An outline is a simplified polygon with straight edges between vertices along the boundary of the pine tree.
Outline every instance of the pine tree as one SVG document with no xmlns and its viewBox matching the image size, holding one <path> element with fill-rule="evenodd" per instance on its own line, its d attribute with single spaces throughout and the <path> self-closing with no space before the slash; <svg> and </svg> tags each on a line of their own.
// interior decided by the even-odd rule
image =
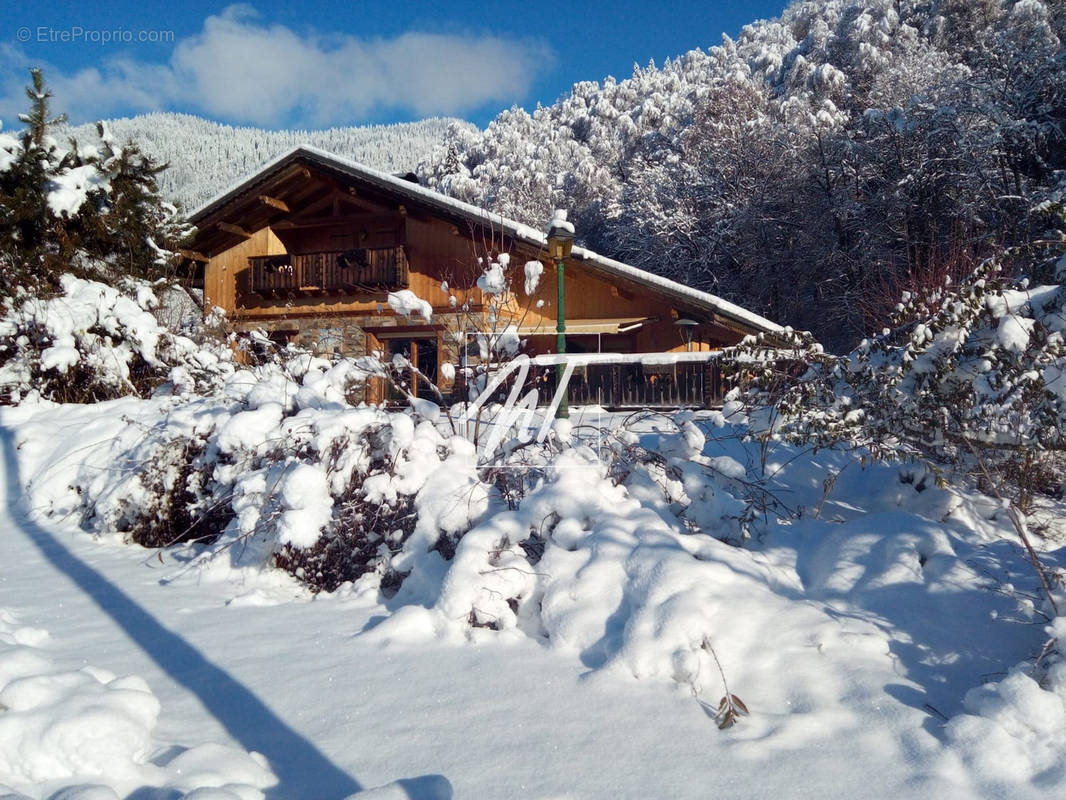
<svg viewBox="0 0 1066 800">
<path fill-rule="evenodd" d="M 9 291 L 19 284 L 36 288 L 46 282 L 57 232 L 55 222 L 48 210 L 45 189 L 50 172 L 61 167 L 63 161 L 50 134 L 52 127 L 63 122 L 66 117 L 50 117 L 49 104 L 52 94 L 45 84 L 41 70 L 35 69 L 31 71 L 32 84 L 25 90 L 32 106 L 29 114 L 19 114 L 19 119 L 27 126 L 17 141 L 10 141 L 9 167 L 0 173 L 0 255 L 12 280 L 4 283 Z"/>
<path fill-rule="evenodd" d="M 3 138 L 5 169 L 0 170 L 0 255 L 11 279 L 4 283 L 5 292 L 20 286 L 39 292 L 57 288 L 60 276 L 68 272 L 113 281 L 125 275 L 153 278 L 169 276 L 174 259 L 171 251 L 185 231 L 173 207 L 161 200 L 155 177 L 166 167 L 145 156 L 135 144 L 118 145 L 102 123 L 98 128 L 99 143 L 83 147 L 73 138 L 68 149 L 59 149 L 54 134 L 66 118 L 62 115 L 53 117 L 49 108 L 52 96 L 39 69 L 31 70 L 32 83 L 26 90 L 32 108 L 19 118 L 26 126 L 19 138 Z"/>
<path fill-rule="evenodd" d="M 23 146 L 26 151 L 36 148 L 41 149 L 46 147 L 50 131 L 56 126 L 65 123 L 67 119 L 65 113 L 50 119 L 50 101 L 53 95 L 44 82 L 43 73 L 40 68 L 30 69 L 32 85 L 24 89 L 31 103 L 31 111 L 27 114 L 19 114 L 19 120 L 28 126 L 23 137 Z"/>
</svg>

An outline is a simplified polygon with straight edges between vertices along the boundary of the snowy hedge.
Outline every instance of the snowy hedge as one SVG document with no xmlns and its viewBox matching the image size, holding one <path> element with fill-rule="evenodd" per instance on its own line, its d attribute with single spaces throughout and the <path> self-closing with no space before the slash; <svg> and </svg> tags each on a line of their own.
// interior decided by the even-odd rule
<svg viewBox="0 0 1066 800">
<path fill-rule="evenodd" d="M 148 546 L 165 546 L 191 540 L 212 543 L 211 554 L 227 553 L 234 564 L 260 567 L 272 560 L 317 589 L 330 589 L 368 573 L 393 581 L 405 551 L 433 547 L 441 537 L 458 537 L 484 507 L 485 488 L 476 478 L 473 446 L 463 438 L 443 436 L 428 417 L 350 404 L 345 399 L 350 386 L 367 374 L 354 360 L 331 362 L 300 354 L 283 363 L 271 363 L 234 371 L 214 395 L 170 399 L 165 403 L 166 424 L 147 426 L 130 421 L 110 443 L 106 459 L 126 475 L 123 481 L 88 467 L 75 477 L 86 523 L 92 530 L 124 532 L 130 539 Z"/>
<path fill-rule="evenodd" d="M 465 437 L 450 434 L 436 406 L 394 411 L 345 403 L 343 388 L 358 363 L 309 360 L 299 378 L 296 369 L 268 366 L 234 372 L 216 397 L 159 399 L 166 424 L 148 425 L 131 419 L 100 455 L 113 469 L 84 465 L 72 481 L 88 528 L 103 533 L 116 530 L 145 545 L 164 546 L 195 538 L 205 545 L 198 563 L 257 569 L 272 564 L 287 570 L 313 590 L 345 590 L 379 597 L 398 613 L 380 635 L 407 637 L 413 629 L 460 636 L 481 629 L 546 639 L 558 648 L 588 650 L 601 666 L 616 662 L 636 675 L 677 680 L 694 687 L 711 678 L 709 642 L 718 626 L 715 598 L 736 578 L 728 564 L 748 559 L 734 546 L 746 537 L 752 506 L 745 466 L 728 455 L 704 456 L 707 432 L 725 425 L 720 414 L 705 415 L 699 425 L 690 413 L 639 419 L 643 432 L 612 429 L 599 453 L 560 434 L 542 445 L 504 449 L 487 461 Z M 597 642 L 624 595 L 633 622 L 619 642 Z"/>
<path fill-rule="evenodd" d="M 0 403 L 12 404 L 36 398 L 61 402 L 92 402 L 126 395 L 147 396 L 167 382 L 173 392 L 202 391 L 234 371 L 232 352 L 225 345 L 198 343 L 163 328 L 151 312 L 160 305 L 151 285 L 130 279 L 117 288 L 65 274 L 60 280 L 61 293 L 48 299 L 20 290 L 0 304 Z"/>
</svg>

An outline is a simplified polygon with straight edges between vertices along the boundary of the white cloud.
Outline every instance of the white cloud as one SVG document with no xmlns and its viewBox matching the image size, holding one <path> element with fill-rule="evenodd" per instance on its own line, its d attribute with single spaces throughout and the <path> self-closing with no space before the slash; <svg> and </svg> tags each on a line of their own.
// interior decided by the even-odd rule
<svg viewBox="0 0 1066 800">
<path fill-rule="evenodd" d="M 67 75 L 44 64 L 46 78 L 56 96 L 55 108 L 67 111 L 75 122 L 127 112 L 178 108 L 197 111 L 227 121 L 276 126 L 294 120 L 301 124 L 321 125 L 359 122 L 378 112 L 401 109 L 418 115 L 461 114 L 490 102 L 509 104 L 523 99 L 537 75 L 552 63 L 552 52 L 544 42 L 493 35 L 409 32 L 390 39 L 366 39 L 344 34 L 298 33 L 284 26 L 261 24 L 251 6 L 235 5 L 216 16 L 206 17 L 202 32 L 177 42 L 168 63 L 149 63 L 121 57 Z M 31 59 L 11 45 L 0 45 L 2 73 L 21 76 L 0 87 L 0 115 L 10 120 L 27 105 L 21 87 L 26 83 Z"/>
</svg>

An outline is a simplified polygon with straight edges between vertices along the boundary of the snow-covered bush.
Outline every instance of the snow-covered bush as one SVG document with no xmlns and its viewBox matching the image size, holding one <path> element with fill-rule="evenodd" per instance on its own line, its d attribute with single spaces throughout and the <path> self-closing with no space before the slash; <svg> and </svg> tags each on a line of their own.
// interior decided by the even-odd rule
<svg viewBox="0 0 1066 800">
<path fill-rule="evenodd" d="M 46 300 L 23 290 L 4 302 L 0 325 L 0 398 L 9 405 L 38 400 L 89 403 L 126 396 L 153 397 L 167 408 L 165 420 L 148 426 L 132 420 L 112 444 L 108 458 L 125 478 L 116 484 L 111 474 L 85 471 L 76 479 L 86 526 L 97 531 L 118 531 L 143 546 L 162 547 L 192 541 L 215 545 L 216 551 L 232 550 L 258 566 L 272 559 L 315 589 L 331 589 L 369 573 L 396 586 L 417 559 L 404 551 L 408 541 L 450 557 L 458 538 L 485 507 L 486 488 L 477 477 L 474 445 L 448 433 L 438 405 L 410 396 L 411 414 L 350 404 L 353 389 L 371 375 L 389 381 L 402 392 L 413 368 L 402 356 L 387 364 L 373 357 L 327 361 L 292 347 L 262 349 L 245 367 L 236 362 L 229 342 L 206 339 L 206 345 L 168 331 L 152 316 L 158 305 L 152 285 L 128 279 L 119 289 L 66 274 L 60 281 L 61 293 Z"/>
<path fill-rule="evenodd" d="M 695 533 L 705 532 L 722 541 L 738 543 L 748 538 L 757 510 L 766 508 L 771 498 L 757 480 L 751 480 L 746 467 L 728 455 L 706 456 L 703 451 L 712 435 L 706 429 L 722 430 L 722 439 L 738 438 L 739 434 L 726 426 L 725 418 L 719 411 L 710 414 L 710 424 L 698 425 L 694 411 L 680 411 L 670 414 L 643 412 L 632 415 L 624 424 L 603 432 L 607 447 L 604 451 L 609 477 L 642 503 L 678 520 L 685 530 Z M 637 432 L 649 424 L 655 433 Z"/>
<path fill-rule="evenodd" d="M 478 479 L 474 449 L 464 438 L 443 436 L 432 422 L 415 413 L 362 408 L 328 414 L 299 412 L 286 426 L 289 433 L 286 449 L 293 443 L 302 458 L 275 451 L 260 467 L 261 473 L 242 476 L 235 488 L 234 508 L 241 508 L 232 536 L 253 537 L 265 530 L 274 543 L 274 563 L 296 575 L 314 590 L 333 590 L 343 583 L 364 578 L 390 595 L 416 570 L 426 570 L 425 560 L 439 567 L 454 554 L 455 544 L 487 507 L 488 487 Z"/>
<path fill-rule="evenodd" d="M 967 477 L 1002 503 L 1039 576 L 1049 605 L 1057 613 L 1049 573 L 1041 564 L 1031 539 L 1027 514 L 1038 494 L 1063 495 L 1062 467 L 1066 462 L 1066 339 L 1066 269 L 1060 208 L 1058 228 L 1049 239 L 987 261 L 956 286 L 946 283 L 915 296 L 905 295 L 897 308 L 892 326 L 842 357 L 828 356 L 808 335 L 789 332 L 775 346 L 751 337 L 734 350 L 738 371 L 750 382 L 746 398 L 755 419 L 762 418 L 758 434 L 822 446 L 844 442 L 875 458 L 921 459 L 945 477 Z M 806 372 L 794 369 L 797 363 L 806 363 Z"/>
<path fill-rule="evenodd" d="M 174 393 L 205 390 L 234 371 L 232 352 L 223 343 L 199 343 L 161 327 L 151 311 L 159 304 L 150 284 L 131 280 L 124 281 L 120 289 L 67 274 L 59 280 L 60 294 L 46 299 L 21 289 L 0 303 L 0 404 L 13 404 L 33 397 L 60 402 L 93 402 L 126 395 L 147 396 L 166 383 Z"/>
<path fill-rule="evenodd" d="M 369 573 L 387 586 L 398 584 L 420 558 L 451 557 L 455 542 L 486 507 L 487 487 L 477 478 L 475 448 L 463 438 L 442 434 L 434 423 L 440 411 L 422 400 L 417 411 L 387 411 L 379 407 L 352 406 L 345 400 L 351 383 L 367 376 L 358 361 L 344 360 L 335 363 L 302 355 L 282 364 L 270 363 L 233 372 L 213 396 L 159 398 L 166 403 L 164 424 L 147 426 L 131 421 L 111 444 L 107 458 L 125 478 L 116 482 L 112 473 L 85 468 L 76 479 L 85 524 L 94 531 L 122 531 L 130 540 L 154 548 L 195 540 L 211 545 L 205 558 L 225 554 L 236 564 L 260 567 L 271 562 L 289 570 L 313 589 L 331 589 Z"/>
<path fill-rule="evenodd" d="M 956 286 L 948 282 L 917 295 L 905 295 L 896 310 L 892 326 L 842 357 L 828 355 L 806 334 L 791 332 L 774 342 L 750 339 L 734 350 L 737 372 L 748 381 L 748 405 L 763 409 L 765 432 L 824 446 L 841 441 L 866 448 L 873 456 L 921 458 L 974 475 L 985 490 L 1006 496 L 1026 511 L 1035 493 L 1061 494 L 1066 421 L 1066 258 L 1060 245 L 1025 248 L 985 262 Z"/>
<path fill-rule="evenodd" d="M 332 591 L 346 582 L 361 581 L 361 587 L 402 593 L 397 603 L 419 602 L 438 593 L 440 579 L 471 528 L 490 510 L 519 511 L 550 482 L 568 434 L 559 430 L 544 444 L 509 445 L 480 454 L 472 441 L 451 431 L 451 426 L 437 405 L 415 398 L 406 412 L 348 403 L 346 388 L 375 367 L 365 359 L 331 362 L 304 356 L 233 371 L 212 395 L 160 396 L 163 416 L 157 425 L 130 420 L 112 441 L 104 458 L 113 470 L 82 469 L 74 481 L 86 527 L 99 532 L 118 531 L 137 544 L 158 548 L 191 541 L 206 545 L 205 558 L 225 558 L 242 567 L 272 563 L 292 573 L 312 589 Z M 610 485 L 689 532 L 740 542 L 746 535 L 753 508 L 744 467 L 727 456 L 703 457 L 706 435 L 690 416 L 658 418 L 652 433 L 631 433 L 624 427 L 607 433 L 597 485 Z M 514 545 L 538 549 L 537 536 L 548 536 L 550 524 L 528 542 L 512 537 Z M 573 524 L 560 512 L 561 531 Z M 649 424 L 642 415 L 633 424 Z"/>
</svg>

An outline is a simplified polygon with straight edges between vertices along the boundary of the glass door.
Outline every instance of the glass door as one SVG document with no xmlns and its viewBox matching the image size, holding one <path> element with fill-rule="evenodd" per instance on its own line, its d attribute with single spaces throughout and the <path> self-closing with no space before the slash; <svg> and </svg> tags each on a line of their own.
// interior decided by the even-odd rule
<svg viewBox="0 0 1066 800">
<path fill-rule="evenodd" d="M 437 400 L 436 395 L 425 379 L 436 382 L 438 375 L 438 348 L 436 335 L 423 337 L 388 338 L 383 341 L 387 358 L 391 359 L 396 355 L 400 355 L 409 360 L 426 379 L 416 375 L 405 375 L 406 388 L 417 397 L 433 401 Z M 406 400 L 405 396 L 390 385 L 387 391 L 386 401 L 400 403 Z"/>
</svg>

